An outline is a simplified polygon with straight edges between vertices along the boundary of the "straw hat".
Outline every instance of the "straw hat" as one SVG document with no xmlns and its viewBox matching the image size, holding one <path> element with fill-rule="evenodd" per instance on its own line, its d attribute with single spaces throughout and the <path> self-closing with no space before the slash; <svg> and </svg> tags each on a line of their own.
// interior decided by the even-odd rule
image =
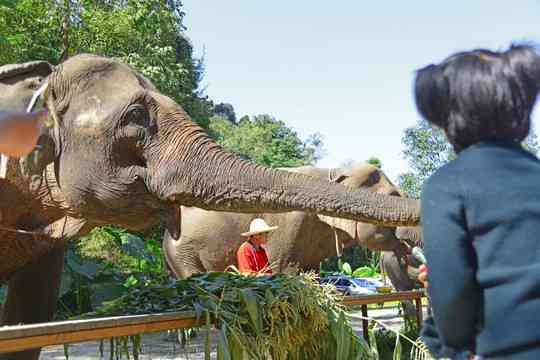
<svg viewBox="0 0 540 360">
<path fill-rule="evenodd" d="M 279 227 L 277 226 L 270 226 L 262 219 L 260 218 L 256 218 L 251 221 L 249 231 L 247 232 L 242 233 L 241 236 L 245 236 L 246 237 L 257 234 L 262 233 L 269 232 L 277 229 Z"/>
</svg>

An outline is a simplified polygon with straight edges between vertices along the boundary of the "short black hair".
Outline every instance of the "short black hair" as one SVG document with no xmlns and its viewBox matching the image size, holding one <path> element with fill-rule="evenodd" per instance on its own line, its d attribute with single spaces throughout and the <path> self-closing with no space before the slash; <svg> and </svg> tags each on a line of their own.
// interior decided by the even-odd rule
<svg viewBox="0 0 540 360">
<path fill-rule="evenodd" d="M 538 94 L 540 85 L 540 56 L 532 45 L 512 45 L 507 51 L 498 52 L 482 49 L 456 53 L 437 65 L 431 64 L 417 71 L 415 82 L 415 101 L 419 112 L 430 123 L 444 130 L 450 143 L 457 152 L 471 145 L 485 140 L 522 141 L 528 135 L 530 127 L 530 116 Z"/>
</svg>

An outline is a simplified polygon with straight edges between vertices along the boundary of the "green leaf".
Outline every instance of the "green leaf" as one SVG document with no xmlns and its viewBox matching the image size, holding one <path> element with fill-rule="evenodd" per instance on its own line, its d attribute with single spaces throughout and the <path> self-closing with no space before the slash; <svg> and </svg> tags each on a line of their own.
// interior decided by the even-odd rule
<svg viewBox="0 0 540 360">
<path fill-rule="evenodd" d="M 229 339 L 229 345 L 230 349 L 231 357 L 234 360 L 240 359 L 244 359 L 244 356 L 245 350 L 239 337 L 240 336 L 242 336 L 242 334 L 238 334 L 234 329 L 235 328 L 230 329 L 229 327 L 228 332 L 230 334 Z"/>
<path fill-rule="evenodd" d="M 373 269 L 369 267 L 365 266 L 358 268 L 354 271 L 352 275 L 356 277 L 372 277 L 374 273 Z"/>
<path fill-rule="evenodd" d="M 393 355 L 393 360 L 399 360 L 401 359 L 402 347 L 399 334 L 396 337 L 396 341 L 394 350 Z"/>
<path fill-rule="evenodd" d="M 94 277 L 102 267 L 99 264 L 91 260 L 83 259 L 79 257 L 77 258 L 73 258 L 67 257 L 67 263 L 68 267 L 76 274 L 84 277 L 89 280 L 93 280 Z"/>
<path fill-rule="evenodd" d="M 342 269 L 343 273 L 347 275 L 351 275 L 352 273 L 352 269 L 349 263 L 345 262 L 344 264 L 343 262 Z"/>
<path fill-rule="evenodd" d="M 144 241 L 139 237 L 128 233 L 124 233 L 120 235 L 122 250 L 128 255 L 134 257 L 138 259 L 152 261 L 153 259 L 152 255 L 147 249 Z"/>
<path fill-rule="evenodd" d="M 378 360 L 379 358 L 379 353 L 377 347 L 377 342 L 376 337 L 373 330 L 372 330 L 370 331 L 369 332 L 369 337 L 370 343 L 371 355 L 373 359 Z"/>
<path fill-rule="evenodd" d="M 258 336 L 262 336 L 262 318 L 259 309 L 259 305 L 255 294 L 252 289 L 245 288 L 240 290 L 243 302 L 245 303 L 250 318 Z"/>
<path fill-rule="evenodd" d="M 217 351 L 217 360 L 231 360 L 231 355 L 228 341 L 227 336 L 226 325 L 227 324 L 223 323 L 219 332 L 218 338 Z"/>
<path fill-rule="evenodd" d="M 73 285 L 74 281 L 71 271 L 64 269 L 61 276 L 61 281 L 58 298 L 61 298 L 65 295 L 71 290 L 71 286 Z"/>
<path fill-rule="evenodd" d="M 345 313 L 342 310 L 339 315 L 337 326 L 337 354 L 336 359 L 348 359 L 349 357 L 350 348 L 351 344 L 350 340 L 351 340 L 350 334 L 347 333 Z"/>
<path fill-rule="evenodd" d="M 210 320 L 210 314 L 207 310 L 205 313 L 205 319 L 206 325 L 205 323 L 206 330 L 205 351 L 205 360 L 211 360 L 211 334 L 212 326 Z"/>
<path fill-rule="evenodd" d="M 121 284 L 113 281 L 109 282 L 101 282 L 95 283 L 90 285 L 91 292 L 90 299 L 92 307 L 96 308 L 102 305 L 105 301 L 109 301 L 117 298 L 124 294 L 126 290 Z"/>
<path fill-rule="evenodd" d="M 125 280 L 123 286 L 127 288 L 135 286 L 139 281 L 135 276 L 131 275 Z"/>
</svg>

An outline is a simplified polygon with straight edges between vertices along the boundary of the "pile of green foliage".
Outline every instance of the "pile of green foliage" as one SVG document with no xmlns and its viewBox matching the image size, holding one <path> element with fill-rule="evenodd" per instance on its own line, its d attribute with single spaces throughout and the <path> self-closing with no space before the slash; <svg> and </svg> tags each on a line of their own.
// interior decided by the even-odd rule
<svg viewBox="0 0 540 360">
<path fill-rule="evenodd" d="M 396 352 L 396 348 L 398 348 L 401 355 L 401 359 L 406 360 L 411 359 L 411 355 L 413 348 L 419 336 L 419 328 L 415 319 L 406 316 L 403 324 L 399 332 L 393 331 L 387 328 L 381 327 L 370 329 L 371 333 L 371 338 L 375 340 L 373 345 L 376 346 L 379 359 L 394 359 L 394 355 Z"/>
<path fill-rule="evenodd" d="M 319 286 L 313 274 L 303 274 L 299 275 L 279 274 L 261 277 L 255 276 L 245 276 L 234 273 L 213 272 L 194 275 L 187 279 L 172 281 L 165 278 L 150 280 L 133 285 L 121 298 L 106 303 L 95 312 L 85 317 L 93 317 L 179 311 L 195 311 L 200 319 L 206 319 L 207 324 L 213 323 L 219 329 L 218 348 L 218 358 L 241 359 L 245 356 L 251 359 L 355 359 L 366 358 L 367 350 L 365 343 L 356 336 L 347 320 L 345 311 L 338 303 L 332 288 Z M 207 357 L 210 351 L 209 339 L 207 339 Z"/>
</svg>

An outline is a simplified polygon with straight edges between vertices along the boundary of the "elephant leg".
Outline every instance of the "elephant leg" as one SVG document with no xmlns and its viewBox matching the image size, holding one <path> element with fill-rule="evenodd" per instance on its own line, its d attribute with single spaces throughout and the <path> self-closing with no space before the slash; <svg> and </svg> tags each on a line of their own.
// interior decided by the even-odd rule
<svg viewBox="0 0 540 360">
<path fill-rule="evenodd" d="M 21 323 L 27 324 L 47 322 L 52 320 L 55 311 L 60 282 L 61 275 L 63 267 L 64 251 L 64 244 L 59 244 L 47 254 L 37 259 L 12 275 L 8 283 L 7 299 L 4 305 L 2 314 L 1 325 L 13 325 Z M 19 360 L 38 360 L 41 348 L 29 350 L 13 353 L 6 353 L 0 354 L 0 359 Z"/>
<path fill-rule="evenodd" d="M 166 229 L 164 236 L 162 247 L 164 257 L 165 257 L 168 268 L 175 274 L 177 278 L 186 278 L 197 272 L 204 272 L 206 271 L 192 242 L 181 235 L 178 240 L 174 239 Z"/>
</svg>

